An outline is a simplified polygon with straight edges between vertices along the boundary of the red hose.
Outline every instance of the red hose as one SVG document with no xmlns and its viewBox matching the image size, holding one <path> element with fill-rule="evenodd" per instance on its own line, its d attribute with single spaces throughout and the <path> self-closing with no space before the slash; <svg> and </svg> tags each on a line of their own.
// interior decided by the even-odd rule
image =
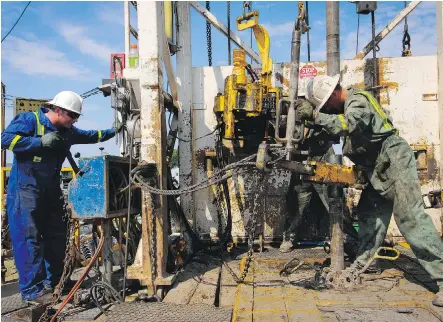
<svg viewBox="0 0 443 322">
<path fill-rule="evenodd" d="M 67 296 L 63 301 L 58 309 L 54 315 L 51 319 L 50 322 L 55 322 L 57 316 L 61 313 L 63 309 L 66 305 L 71 299 L 83 281 L 86 277 L 92 266 L 95 261 L 100 253 L 104 243 L 104 239 L 102 227 L 98 225 L 98 229 L 101 237 L 97 248 L 93 256 L 88 264 L 85 268 L 82 274 L 79 279 L 75 284 L 72 289 Z"/>
</svg>

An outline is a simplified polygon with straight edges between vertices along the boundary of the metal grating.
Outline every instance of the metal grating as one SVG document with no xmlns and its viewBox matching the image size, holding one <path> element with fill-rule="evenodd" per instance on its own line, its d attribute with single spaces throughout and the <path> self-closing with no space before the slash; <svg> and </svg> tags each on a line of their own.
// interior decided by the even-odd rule
<svg viewBox="0 0 443 322">
<path fill-rule="evenodd" d="M 200 304 L 198 305 L 184 305 L 169 303 L 161 303 L 130 302 L 128 303 L 122 303 L 113 307 L 112 311 L 109 312 L 105 321 L 113 321 L 118 322 L 122 321 L 129 322 L 149 321 L 156 322 L 168 322 L 172 321 L 189 322 L 201 321 L 210 322 L 221 322 L 230 321 L 232 310 L 225 308 L 217 308 L 213 306 Z"/>
<path fill-rule="evenodd" d="M 30 305 L 22 301 L 22 298 L 20 293 L 11 296 L 5 297 L 1 299 L 1 314 L 6 314 L 29 306 Z"/>
</svg>

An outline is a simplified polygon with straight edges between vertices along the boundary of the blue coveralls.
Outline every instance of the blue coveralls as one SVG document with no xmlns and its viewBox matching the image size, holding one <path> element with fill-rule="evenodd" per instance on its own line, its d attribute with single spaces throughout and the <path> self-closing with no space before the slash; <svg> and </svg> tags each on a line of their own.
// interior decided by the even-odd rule
<svg viewBox="0 0 443 322">
<path fill-rule="evenodd" d="M 14 152 L 14 159 L 7 189 L 7 211 L 15 262 L 19 275 L 19 285 L 23 300 L 32 300 L 44 294 L 44 285 L 54 287 L 58 283 L 62 273 L 64 255 L 66 244 L 67 224 L 64 218 L 64 202 L 60 184 L 60 172 L 67 153 L 71 146 L 75 144 L 91 144 L 105 141 L 115 136 L 115 129 L 97 131 L 93 130 L 87 131 L 74 127 L 57 130 L 66 138 L 66 148 L 57 150 L 45 149 L 41 147 L 41 136 L 50 132 L 57 131 L 45 114 L 48 110 L 41 108 L 37 113 L 29 112 L 18 114 L 1 135 L 1 148 L 10 150 Z"/>
</svg>

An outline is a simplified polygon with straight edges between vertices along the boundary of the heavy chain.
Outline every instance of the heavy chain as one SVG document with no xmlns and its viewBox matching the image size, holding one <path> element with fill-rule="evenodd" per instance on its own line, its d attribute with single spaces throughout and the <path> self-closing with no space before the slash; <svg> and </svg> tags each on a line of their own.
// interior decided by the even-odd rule
<svg viewBox="0 0 443 322">
<path fill-rule="evenodd" d="M 147 192 L 148 196 L 150 199 L 149 203 L 151 208 L 151 215 L 152 219 L 151 223 L 152 227 L 152 232 L 150 235 L 150 256 L 151 264 L 152 280 L 154 281 L 157 275 L 157 241 L 156 237 L 157 233 L 156 218 L 156 213 L 154 199 L 153 195 L 149 192 Z"/>
<path fill-rule="evenodd" d="M 378 74 L 377 61 L 376 56 L 377 46 L 375 42 L 375 14 L 373 10 L 371 13 L 372 30 L 372 34 L 373 54 L 373 87 L 377 86 L 378 82 Z"/>
<path fill-rule="evenodd" d="M 46 307 L 46 309 L 42 316 L 40 317 L 39 322 L 44 322 L 49 320 L 49 312 L 59 301 L 63 291 L 65 283 L 70 276 L 72 272 L 72 268 L 75 262 L 75 251 L 74 236 L 75 226 L 68 213 L 66 211 L 67 231 L 67 236 L 65 254 L 63 271 L 60 280 L 58 284 L 55 288 L 52 301 L 50 305 Z"/>
<path fill-rule="evenodd" d="M 212 44 L 211 29 L 211 25 L 209 21 L 206 21 L 206 30 L 207 46 L 208 58 L 208 62 L 209 66 L 212 66 Z M 209 12 L 210 10 L 210 1 L 206 1 L 206 8 Z"/>
<path fill-rule="evenodd" d="M 402 57 L 405 57 L 412 56 L 412 53 L 410 49 L 411 45 L 410 44 L 411 38 L 408 31 L 407 15 L 405 18 L 404 32 L 402 40 L 402 46 L 403 48 L 402 53 Z M 404 7 L 406 8 L 407 4 L 406 0 L 404 3 Z"/>
<path fill-rule="evenodd" d="M 253 203 L 253 209 L 251 215 L 251 217 L 248 222 L 248 250 L 245 264 L 244 268 L 240 277 L 237 276 L 224 260 L 223 263 L 230 274 L 233 278 L 237 284 L 243 283 L 249 271 L 250 265 L 252 261 L 253 255 L 253 245 L 255 237 L 255 231 L 257 223 L 257 219 L 258 215 L 257 208 L 261 195 L 264 189 L 264 184 L 259 185 L 259 178 L 257 173 L 256 179 L 257 177 L 257 183 L 256 187 L 258 186 L 259 188 L 255 196 Z"/>
</svg>

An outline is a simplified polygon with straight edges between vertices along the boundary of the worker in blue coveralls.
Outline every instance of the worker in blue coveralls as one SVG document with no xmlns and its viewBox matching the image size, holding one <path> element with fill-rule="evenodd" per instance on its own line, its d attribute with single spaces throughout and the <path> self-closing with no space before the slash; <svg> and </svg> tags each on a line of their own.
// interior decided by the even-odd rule
<svg viewBox="0 0 443 322">
<path fill-rule="evenodd" d="M 7 190 L 7 211 L 15 262 L 19 276 L 19 287 L 23 300 L 45 304 L 51 302 L 53 289 L 58 283 L 62 274 L 67 234 L 67 224 L 64 213 L 64 201 L 60 185 L 60 174 L 62 166 L 71 146 L 75 144 L 92 144 L 109 140 L 121 129 L 121 125 L 108 130 L 82 130 L 73 126 L 81 114 L 83 100 L 77 93 L 63 90 L 37 112 L 27 112 L 16 115 L 1 136 L 1 148 L 11 150 L 14 154 L 14 158 Z"/>
<path fill-rule="evenodd" d="M 357 209 L 359 220 L 359 249 L 357 259 L 348 269 L 349 273 L 356 272 L 367 263 L 384 241 L 392 213 L 400 231 L 407 241 L 419 262 L 439 287 L 439 291 L 432 303 L 443 308 L 443 242 L 430 217 L 425 212 L 414 154 L 407 141 L 400 137 L 390 117 L 371 94 L 364 90 L 353 88 L 347 89 L 340 86 L 339 82 L 340 74 L 333 77 L 322 75 L 309 80 L 306 85 L 306 100 L 296 101 L 296 119 L 303 120 L 325 130 L 330 134 L 344 136 L 343 154 L 349 157 L 354 163 L 362 168 L 369 182 L 368 187 L 363 190 Z"/>
</svg>

